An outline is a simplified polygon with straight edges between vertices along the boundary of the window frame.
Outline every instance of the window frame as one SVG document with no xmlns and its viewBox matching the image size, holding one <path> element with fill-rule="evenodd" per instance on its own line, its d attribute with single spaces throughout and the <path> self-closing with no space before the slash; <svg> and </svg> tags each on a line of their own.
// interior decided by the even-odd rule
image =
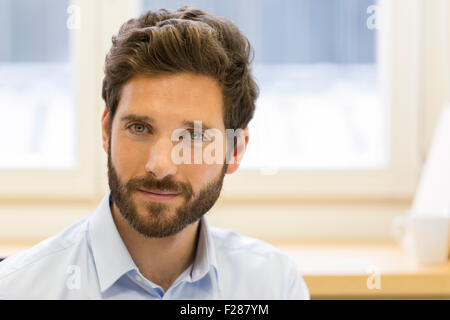
<svg viewBox="0 0 450 320">
<path fill-rule="evenodd" d="M 306 199 L 310 200 L 337 199 L 404 200 L 413 198 L 423 162 L 420 155 L 419 140 L 419 114 L 420 58 L 420 37 L 414 37 L 421 33 L 420 16 L 421 9 L 420 0 L 408 1 L 410 2 L 382 0 L 378 2 L 381 21 L 381 27 L 377 34 L 377 51 L 382 99 L 388 114 L 388 123 L 387 142 L 389 159 L 387 168 L 381 169 L 323 170 L 280 170 L 276 175 L 263 175 L 257 170 L 242 170 L 225 179 L 222 198 L 227 200 L 244 199 L 263 197 L 265 199 Z"/>
</svg>

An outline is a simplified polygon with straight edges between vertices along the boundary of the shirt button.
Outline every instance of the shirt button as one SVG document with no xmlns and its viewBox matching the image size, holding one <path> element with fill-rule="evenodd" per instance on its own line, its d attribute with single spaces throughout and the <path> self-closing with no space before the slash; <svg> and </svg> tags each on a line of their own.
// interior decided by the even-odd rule
<svg viewBox="0 0 450 320">
<path fill-rule="evenodd" d="M 141 277 L 138 275 L 135 276 L 135 277 L 137 281 L 142 281 L 142 277 Z"/>
</svg>

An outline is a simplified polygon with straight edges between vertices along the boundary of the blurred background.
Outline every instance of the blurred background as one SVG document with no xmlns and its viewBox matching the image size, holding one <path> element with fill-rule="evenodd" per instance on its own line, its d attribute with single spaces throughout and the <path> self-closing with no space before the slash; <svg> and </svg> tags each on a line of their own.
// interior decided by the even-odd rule
<svg viewBox="0 0 450 320">
<path fill-rule="evenodd" d="M 312 298 L 377 297 L 441 297 L 450 294 L 450 270 L 447 265 L 428 271 L 418 267 L 393 239 L 392 224 L 395 218 L 408 212 L 413 204 L 440 115 L 450 97 L 449 38 L 450 0 L 401 0 L 391 1 L 361 0 L 102 0 L 91 1 L 39 0 L 0 0 L 0 247 L 6 255 L 55 234 L 95 209 L 107 189 L 106 156 L 101 146 L 100 116 L 104 108 L 101 92 L 104 58 L 111 45 L 111 37 L 125 21 L 146 11 L 162 8 L 174 10 L 183 5 L 190 5 L 225 17 L 234 22 L 249 39 L 254 49 L 253 73 L 261 90 L 254 119 L 249 123 L 250 141 L 239 171 L 227 176 L 221 198 L 207 216 L 211 224 L 263 239 L 283 248 L 295 257 L 310 287 Z M 368 280 L 375 274 L 386 274 L 387 288 L 371 290 Z M 434 277 L 428 286 L 405 274 Z M 449 287 L 442 288 L 442 279 L 448 280 Z"/>
</svg>

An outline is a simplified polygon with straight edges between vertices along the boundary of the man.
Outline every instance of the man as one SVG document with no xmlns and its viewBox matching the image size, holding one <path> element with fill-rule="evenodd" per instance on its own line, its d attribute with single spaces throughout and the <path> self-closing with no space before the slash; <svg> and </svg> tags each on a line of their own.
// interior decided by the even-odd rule
<svg viewBox="0 0 450 320">
<path fill-rule="evenodd" d="M 248 142 L 248 124 L 253 116 L 258 90 L 249 70 L 251 48 L 247 40 L 232 23 L 225 19 L 192 8 L 184 7 L 174 12 L 164 10 L 150 11 L 125 23 L 112 41 L 112 47 L 106 58 L 102 95 L 106 106 L 102 118 L 103 149 L 108 153 L 108 179 L 110 188 L 95 212 L 53 237 L 0 263 L 0 297 L 7 299 L 22 298 L 78 299 L 309 299 L 309 292 L 292 259 L 270 244 L 225 230 L 208 226 L 205 216 L 219 197 L 225 174 L 236 172 Z"/>
</svg>

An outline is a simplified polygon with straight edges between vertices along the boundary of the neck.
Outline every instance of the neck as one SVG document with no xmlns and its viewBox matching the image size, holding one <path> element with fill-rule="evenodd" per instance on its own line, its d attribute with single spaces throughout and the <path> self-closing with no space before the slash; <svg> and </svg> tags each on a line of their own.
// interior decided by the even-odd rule
<svg viewBox="0 0 450 320">
<path fill-rule="evenodd" d="M 142 274 L 149 280 L 156 284 L 160 285 L 166 291 L 176 279 L 194 260 L 198 238 L 199 225 L 199 221 L 192 223 L 175 235 L 169 237 L 159 238 L 148 238 L 133 229 L 123 217 L 114 202 L 111 209 L 113 218 L 119 233 L 134 262 Z"/>
</svg>

